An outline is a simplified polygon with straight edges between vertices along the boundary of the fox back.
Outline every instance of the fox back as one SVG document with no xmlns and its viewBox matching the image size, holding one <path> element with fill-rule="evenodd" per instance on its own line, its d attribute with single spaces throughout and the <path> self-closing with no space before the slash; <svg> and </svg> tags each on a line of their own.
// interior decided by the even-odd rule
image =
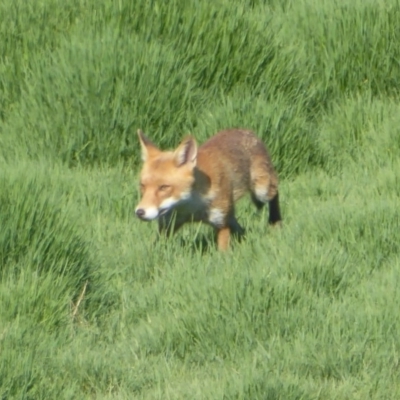
<svg viewBox="0 0 400 400">
<path fill-rule="evenodd" d="M 186 137 L 174 151 L 160 151 L 139 129 L 138 134 L 142 150 L 143 165 L 140 177 L 141 200 L 136 209 L 136 215 L 143 220 L 151 220 L 158 219 L 160 232 L 173 233 L 187 221 L 203 221 L 217 229 L 218 249 L 223 250 L 228 248 L 231 233 L 242 235 L 244 231 L 237 221 L 234 214 L 234 203 L 246 193 L 250 192 L 253 202 L 259 208 L 269 202 L 269 223 L 276 224 L 281 222 L 278 194 L 278 180 L 267 150 L 261 140 L 248 130 L 231 129 L 219 132 L 198 149 L 195 139 L 191 136 Z"/>
</svg>

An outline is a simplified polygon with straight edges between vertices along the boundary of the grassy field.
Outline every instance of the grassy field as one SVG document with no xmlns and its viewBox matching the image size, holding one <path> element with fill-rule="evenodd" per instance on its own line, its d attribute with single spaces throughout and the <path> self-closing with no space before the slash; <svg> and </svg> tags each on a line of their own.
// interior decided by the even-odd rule
<svg viewBox="0 0 400 400">
<path fill-rule="evenodd" d="M 2 0 L 0 10 L 0 399 L 361 399 L 400 399 L 400 4 L 398 0 L 255 0 L 202 2 L 194 0 L 69 0 Z M 135 129 L 141 128 L 162 147 L 173 147 L 190 131 L 201 142 L 222 128 L 239 126 L 253 129 L 267 143 L 279 174 L 284 229 L 268 229 L 266 211 L 259 216 L 247 198 L 238 205 L 238 219 L 247 229 L 247 238 L 226 254 L 217 253 L 211 228 L 197 225 L 187 226 L 171 240 L 156 241 L 156 225 L 139 222 L 133 215 L 138 196 L 139 147 Z"/>
</svg>

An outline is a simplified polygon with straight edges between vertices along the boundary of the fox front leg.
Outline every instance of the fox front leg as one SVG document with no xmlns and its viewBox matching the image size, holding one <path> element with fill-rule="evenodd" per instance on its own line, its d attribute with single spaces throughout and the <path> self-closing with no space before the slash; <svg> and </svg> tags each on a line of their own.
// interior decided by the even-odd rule
<svg viewBox="0 0 400 400">
<path fill-rule="evenodd" d="M 229 226 L 224 227 L 220 228 L 217 231 L 217 246 L 219 251 L 225 251 L 229 249 L 230 241 L 230 236 L 231 232 Z"/>
</svg>

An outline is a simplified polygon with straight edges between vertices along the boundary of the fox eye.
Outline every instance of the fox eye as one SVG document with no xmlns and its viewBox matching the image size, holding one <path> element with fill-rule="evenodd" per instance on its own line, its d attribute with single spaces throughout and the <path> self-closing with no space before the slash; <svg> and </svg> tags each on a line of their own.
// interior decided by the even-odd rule
<svg viewBox="0 0 400 400">
<path fill-rule="evenodd" d="M 141 182 L 139 186 L 141 191 L 143 191 L 145 187 L 146 186 L 142 183 Z"/>
<path fill-rule="evenodd" d="M 159 186 L 159 191 L 165 191 L 169 189 L 170 189 L 171 186 L 169 185 L 163 185 Z"/>
</svg>

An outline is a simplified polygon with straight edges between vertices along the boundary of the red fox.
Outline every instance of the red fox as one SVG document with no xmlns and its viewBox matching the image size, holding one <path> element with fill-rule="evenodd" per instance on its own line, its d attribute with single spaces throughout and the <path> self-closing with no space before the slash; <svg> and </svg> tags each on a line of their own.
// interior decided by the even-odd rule
<svg viewBox="0 0 400 400">
<path fill-rule="evenodd" d="M 169 234 L 175 232 L 186 222 L 201 221 L 209 224 L 216 229 L 218 250 L 228 250 L 231 233 L 241 235 L 245 232 L 235 218 L 234 203 L 247 192 L 251 192 L 251 198 L 258 209 L 269 202 L 269 224 L 281 224 L 278 189 L 278 179 L 267 150 L 261 140 L 250 130 L 231 129 L 219 132 L 198 148 L 195 139 L 188 135 L 174 151 L 161 151 L 138 129 L 138 134 L 142 152 L 143 165 L 140 176 L 141 199 L 135 211 L 138 218 L 148 221 L 158 219 L 159 231 Z"/>
</svg>

